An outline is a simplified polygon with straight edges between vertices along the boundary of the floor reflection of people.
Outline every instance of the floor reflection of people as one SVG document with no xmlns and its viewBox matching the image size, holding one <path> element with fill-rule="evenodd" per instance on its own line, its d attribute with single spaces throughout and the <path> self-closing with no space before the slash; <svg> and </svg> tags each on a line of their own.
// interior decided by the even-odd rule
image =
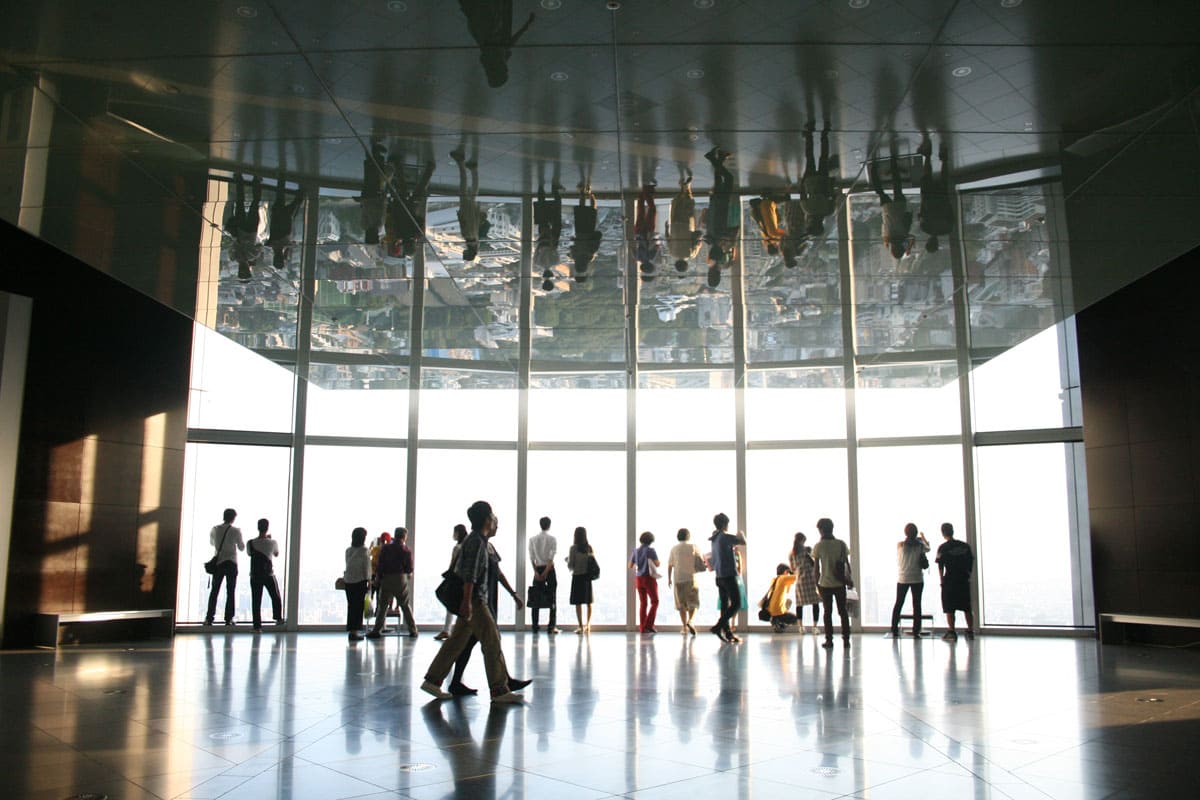
<svg viewBox="0 0 1200 800">
<path fill-rule="evenodd" d="M 588 726 L 598 702 L 598 694 L 594 687 L 590 637 L 579 637 L 577 641 L 577 646 L 573 665 L 571 671 L 571 698 L 568 709 L 573 739 L 577 742 L 585 741 Z"/>
<path fill-rule="evenodd" d="M 417 243 L 424 234 L 426 211 L 430 183 L 434 170 L 434 163 L 426 163 L 420 169 L 416 183 L 410 189 L 405 172 L 404 165 L 400 163 L 397 155 L 394 151 L 390 159 L 390 172 L 392 177 L 386 199 L 385 232 L 388 255 L 395 257 L 414 257 Z"/>
<path fill-rule="evenodd" d="M 712 735 L 712 743 L 715 754 L 714 769 L 726 770 L 734 767 L 735 755 L 740 762 L 747 752 L 748 725 L 746 691 L 746 667 L 747 651 L 741 648 L 722 648 L 718 654 L 718 691 L 709 712 L 708 726 Z"/>
<path fill-rule="evenodd" d="M 681 647 L 675 663 L 674 679 L 668 694 L 668 706 L 671 720 L 678 734 L 679 741 L 686 744 L 691 741 L 691 732 L 704 710 L 705 700 L 697 691 L 697 684 L 699 676 L 692 650 L 695 640 L 688 637 L 681 640 Z"/>
<path fill-rule="evenodd" d="M 788 241 L 785 245 L 785 261 L 789 267 L 795 266 L 795 256 L 802 238 L 814 239 L 824 234 L 824 221 L 836 208 L 835 189 L 829 173 L 829 127 L 827 122 L 821 133 L 819 161 L 815 156 L 814 149 L 815 124 L 810 121 L 804 132 L 806 155 L 805 169 L 800 181 L 800 197 L 796 207 L 800 214 L 793 214 L 789 203 L 788 230 Z"/>
<path fill-rule="evenodd" d="M 551 195 L 547 197 L 544 187 L 539 184 L 538 197 L 533 204 L 534 222 L 537 228 L 534 250 L 534 263 L 535 269 L 541 270 L 543 281 L 542 289 L 547 292 L 553 288 L 554 268 L 560 264 L 559 253 L 562 228 L 562 188 L 555 179 L 551 188 Z"/>
<path fill-rule="evenodd" d="M 898 640 L 893 638 L 892 642 L 893 657 L 902 709 L 923 709 L 926 705 L 926 696 L 923 671 L 923 658 L 924 648 L 919 644 L 914 648 L 901 647 Z M 924 741 L 918 736 L 909 736 L 910 752 L 914 759 L 919 759 L 923 751 Z M 912 674 L 909 675 L 905 663 L 905 653 L 912 651 Z"/>
<path fill-rule="evenodd" d="M 502 87 L 508 80 L 508 63 L 512 49 L 534 21 L 535 15 L 531 12 L 523 26 L 514 33 L 512 29 L 513 23 L 513 0 L 459 0 L 460 8 L 467 19 L 469 32 L 480 49 L 480 59 L 490 88 Z"/>
<path fill-rule="evenodd" d="M 634 256 L 644 280 L 653 280 L 657 271 L 657 263 L 661 253 L 657 230 L 657 209 L 655 201 L 655 182 L 647 182 L 643 186 L 636 200 L 634 229 L 635 241 Z"/>
<path fill-rule="evenodd" d="M 497 766 L 504 739 L 511 707 L 495 706 L 489 708 L 482 736 L 478 741 L 472 734 L 465 707 L 458 704 L 443 705 L 432 703 L 422 707 L 422 716 L 432 738 L 446 758 L 454 780 L 453 790 L 445 796 L 455 798 L 494 798 L 502 796 L 496 792 Z"/>
<path fill-rule="evenodd" d="M 539 752 L 547 752 L 550 747 L 551 736 L 556 726 L 556 680 L 538 681 L 530 691 L 531 701 L 527 717 L 529 730 L 536 734 L 537 740 L 536 747 Z M 546 671 L 551 675 L 555 674 L 557 648 L 551 644 L 546 661 L 542 662 Z M 538 644 L 535 638 L 534 645 Z"/>
</svg>

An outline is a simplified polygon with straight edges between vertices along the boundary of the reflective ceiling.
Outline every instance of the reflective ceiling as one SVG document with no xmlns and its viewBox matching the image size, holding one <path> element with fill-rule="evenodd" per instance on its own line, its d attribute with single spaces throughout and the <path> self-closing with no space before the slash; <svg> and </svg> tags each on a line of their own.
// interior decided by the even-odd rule
<svg viewBox="0 0 1200 800">
<path fill-rule="evenodd" d="M 1171 0 L 1147 4 L 1073 0 L 625 0 L 444 0 L 177 2 L 47 0 L 38 4 L 3 2 L 0 71 L 4 100 L 0 146 L 0 216 L 218 330 L 220 305 L 237 282 L 205 273 L 205 247 L 217 247 L 210 232 L 227 225 L 232 175 L 261 176 L 268 205 L 281 174 L 290 194 L 303 185 L 344 218 L 358 217 L 365 165 L 390 159 L 411 179 L 432 164 L 426 250 L 429 308 L 467 306 L 490 273 L 519 270 L 548 309 L 554 296 L 591 291 L 591 314 L 556 314 L 554 339 L 534 333 L 533 357 L 601 364 L 622 360 L 626 276 L 635 273 L 634 199 L 643 183 L 657 179 L 660 234 L 681 174 L 692 169 L 701 209 L 715 177 L 703 154 L 716 146 L 733 154 L 726 164 L 744 198 L 787 194 L 804 168 L 804 128 L 829 128 L 831 177 L 851 201 L 838 204 L 818 237 L 806 239 L 798 270 L 761 249 L 748 207 L 743 221 L 744 307 L 750 320 L 779 312 L 774 337 L 809 330 L 777 360 L 835 357 L 841 352 L 818 321 L 841 302 L 836 271 L 855 235 L 856 268 L 933 275 L 943 269 L 918 251 L 902 264 L 878 255 L 879 211 L 866 169 L 895 155 L 916 212 L 922 131 L 929 131 L 961 190 L 1048 182 L 1020 224 L 1053 219 L 1029 252 L 1050 247 L 1069 268 L 1054 272 L 1052 313 L 1024 326 L 1032 330 L 1095 301 L 1197 244 L 1200 191 L 1200 2 Z M 682 312 L 721 317 L 703 254 L 682 273 L 663 260 L 655 281 L 640 281 L 642 312 L 666 325 Z M 511 305 L 512 314 L 490 314 L 485 329 L 427 313 L 433 354 L 505 355 L 521 300 L 491 293 L 488 302 Z M 873 342 L 932 347 L 953 286 L 932 280 L 888 300 L 914 313 L 893 313 Z M 478 161 L 479 191 L 495 230 L 476 263 L 464 263 L 455 216 L 459 172 L 449 153 L 460 146 Z M 520 204 L 557 180 L 567 188 L 560 264 L 547 278 L 531 254 L 535 228 Z M 571 210 L 583 180 L 600 196 L 603 242 L 590 284 L 581 284 L 569 260 Z M 642 342 L 642 361 L 727 361 L 731 332 L 710 324 L 703 342 L 675 335 Z M 344 281 L 339 264 L 379 268 L 375 278 L 406 279 L 412 269 L 376 254 L 344 247 L 320 254 L 315 278 Z M 317 285 L 313 348 L 354 350 L 356 341 L 322 305 Z M 962 208 L 960 260 L 969 281 L 972 253 L 992 246 L 970 226 L 996 212 L 980 203 Z M 284 268 L 271 292 L 292 297 L 305 292 L 297 273 Z M 364 351 L 402 354 L 412 343 L 375 343 Z M 852 301 L 862 307 L 880 301 L 860 286 Z M 272 346 L 260 336 L 242 342 L 261 349 Z M 389 301 L 390 325 L 403 327 Z M 859 332 L 859 352 L 874 352 Z"/>
</svg>

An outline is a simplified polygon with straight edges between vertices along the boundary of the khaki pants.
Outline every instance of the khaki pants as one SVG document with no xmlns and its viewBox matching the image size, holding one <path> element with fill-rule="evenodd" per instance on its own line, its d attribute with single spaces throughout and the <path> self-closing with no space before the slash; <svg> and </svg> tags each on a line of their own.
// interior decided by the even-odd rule
<svg viewBox="0 0 1200 800">
<path fill-rule="evenodd" d="M 374 626 L 374 631 L 382 631 L 386 622 L 386 613 L 393 599 L 397 600 L 404 624 L 410 633 L 415 633 L 417 629 L 412 611 L 412 575 L 399 573 L 385 575 L 380 579 L 376 615 Z"/>
<path fill-rule="evenodd" d="M 472 614 L 469 621 L 465 621 L 461 616 L 457 618 L 448 638 L 442 642 L 441 647 L 426 673 L 426 680 L 440 686 L 448 675 L 456 660 L 474 635 L 478 640 L 483 654 L 485 670 L 492 695 L 504 694 L 508 691 L 508 671 L 501 647 L 500 637 L 496 623 L 487 605 L 476 599 L 473 603 Z"/>
</svg>

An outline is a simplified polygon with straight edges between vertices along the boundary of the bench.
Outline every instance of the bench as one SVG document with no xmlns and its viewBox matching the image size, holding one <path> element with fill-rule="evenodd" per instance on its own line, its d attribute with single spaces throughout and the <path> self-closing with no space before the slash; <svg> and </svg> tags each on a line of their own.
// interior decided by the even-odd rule
<svg viewBox="0 0 1200 800">
<path fill-rule="evenodd" d="M 65 637 L 62 630 L 63 626 L 98 623 L 107 623 L 110 630 L 119 629 L 120 633 L 107 640 L 137 638 L 170 638 L 174 635 L 174 609 L 151 609 L 147 610 L 107 611 L 76 613 L 39 613 L 35 615 L 34 626 L 35 646 L 55 648 L 61 643 L 78 640 L 69 632 Z M 141 637 L 134 636 L 130 633 L 141 633 Z"/>
<path fill-rule="evenodd" d="M 935 616 L 931 614 L 923 614 L 921 615 L 922 627 L 921 636 L 934 636 L 934 630 L 933 632 Z M 906 620 L 911 622 L 915 619 L 913 614 L 900 614 L 901 623 Z"/>
<path fill-rule="evenodd" d="M 1147 626 L 1200 629 L 1200 619 L 1123 613 L 1100 613 L 1099 637 L 1102 644 L 1125 644 L 1127 640 L 1126 629 L 1130 626 Z"/>
</svg>

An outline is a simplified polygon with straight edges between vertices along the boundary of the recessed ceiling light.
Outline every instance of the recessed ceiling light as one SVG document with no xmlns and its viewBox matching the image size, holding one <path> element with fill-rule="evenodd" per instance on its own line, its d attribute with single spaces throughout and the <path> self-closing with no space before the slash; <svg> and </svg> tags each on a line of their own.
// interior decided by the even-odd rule
<svg viewBox="0 0 1200 800">
<path fill-rule="evenodd" d="M 1024 124 L 1024 131 L 1034 131 L 1034 123 L 1031 121 L 1026 121 Z"/>
<path fill-rule="evenodd" d="M 693 80 L 703 78 L 705 74 L 704 69 L 696 67 L 688 70 L 686 74 L 688 78 Z"/>
<path fill-rule="evenodd" d="M 560 82 L 568 80 L 568 73 L 561 71 L 555 71 L 550 74 L 551 80 L 555 81 Z"/>
<path fill-rule="evenodd" d="M 388 0 L 386 6 L 389 11 L 396 13 L 404 13 L 407 9 L 407 3 L 402 0 Z"/>
<path fill-rule="evenodd" d="M 618 11 L 621 7 L 621 3 L 617 0 L 607 0 L 606 6 L 608 10 L 613 11 Z"/>
<path fill-rule="evenodd" d="M 962 66 L 952 69 L 951 74 L 957 78 L 962 78 L 968 76 L 972 73 L 972 68 L 969 66 Z"/>
<path fill-rule="evenodd" d="M 543 9 L 550 11 L 552 11 L 560 9 L 562 4 L 562 0 L 541 0 L 540 4 Z"/>
<path fill-rule="evenodd" d="M 1000 6 L 1003 8 L 1015 8 L 1021 5 L 1024 0 L 1000 0 Z"/>
<path fill-rule="evenodd" d="M 258 13 L 257 9 L 251 6 L 244 5 L 236 7 L 236 12 L 237 16 L 248 19 L 257 17 Z"/>
<path fill-rule="evenodd" d="M 298 95 L 302 95 L 306 93 L 306 89 L 303 85 L 299 84 L 294 84 L 292 87 L 292 93 Z"/>
<path fill-rule="evenodd" d="M 848 0 L 848 4 L 850 8 L 855 9 L 863 9 L 869 6 L 871 0 Z"/>
<path fill-rule="evenodd" d="M 715 4 L 715 0 L 693 0 L 694 6 L 698 9 L 708 9 L 712 8 Z"/>
</svg>

